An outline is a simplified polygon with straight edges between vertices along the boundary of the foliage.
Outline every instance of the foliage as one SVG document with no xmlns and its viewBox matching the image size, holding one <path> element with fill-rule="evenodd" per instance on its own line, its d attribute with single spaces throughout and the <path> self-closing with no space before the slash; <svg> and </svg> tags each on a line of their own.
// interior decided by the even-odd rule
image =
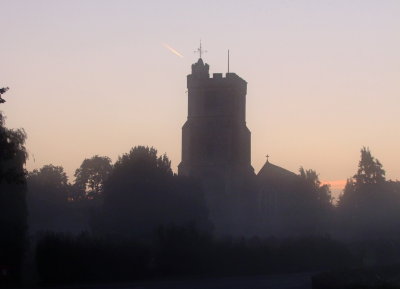
<svg viewBox="0 0 400 289">
<path fill-rule="evenodd" d="M 0 104 L 5 102 L 5 101 L 1 96 L 3 94 L 10 88 L 7 87 L 3 87 L 5 88 L 0 88 L 0 100 Z"/>
<path fill-rule="evenodd" d="M 74 189 L 77 191 L 74 199 L 80 199 L 84 198 L 91 199 L 97 198 L 101 196 L 103 192 L 104 184 L 111 172 L 112 168 L 111 159 L 106 157 L 96 155 L 91 158 L 84 160 L 79 168 L 76 170 L 74 175 L 76 179 Z"/>
<path fill-rule="evenodd" d="M 323 235 L 329 232 L 332 222 L 331 217 L 333 208 L 332 203 L 331 193 L 328 185 L 322 185 L 317 174 L 314 170 L 306 170 L 301 167 L 299 171 L 299 175 L 294 177 L 292 182 L 289 186 L 285 186 L 278 194 L 279 202 L 279 210 L 277 218 L 276 216 L 279 231 L 275 235 L 282 236 L 296 236 Z"/>
<path fill-rule="evenodd" d="M 44 166 L 38 170 L 36 169 L 28 174 L 27 182 L 28 186 L 28 193 L 27 197 L 29 213 L 29 219 L 30 229 L 32 233 L 42 230 L 60 230 L 65 222 L 59 219 L 67 219 L 67 199 L 70 188 L 67 176 L 63 168 L 63 167 L 50 164 Z"/>
<path fill-rule="evenodd" d="M 47 203 L 58 204 L 67 201 L 68 191 L 68 178 L 62 166 L 55 166 L 50 164 L 44 166 L 38 170 L 36 169 L 29 173 L 28 175 L 29 195 L 43 202 Z"/>
<path fill-rule="evenodd" d="M 16 283 L 20 277 L 20 269 L 25 245 L 27 224 L 26 193 L 26 185 L 24 165 L 27 157 L 27 153 L 24 145 L 25 143 L 26 135 L 23 129 L 14 130 L 6 128 L 3 115 L 0 112 L 0 265 L 3 271 L 0 277 L 0 285 L 5 284 Z"/>
<path fill-rule="evenodd" d="M 4 122 L 4 117 L 0 112 L 0 179 L 0 183 L 18 183 L 22 184 L 25 183 L 25 172 L 23 167 L 25 163 L 27 158 L 27 154 L 25 146 L 26 134 L 23 129 L 14 130 L 6 128 Z"/>
<path fill-rule="evenodd" d="M 329 185 L 324 184 L 323 186 L 320 181 L 317 173 L 313 170 L 305 170 L 301 166 L 300 171 L 300 176 L 310 191 L 314 200 L 318 203 L 320 207 L 331 207 L 332 203 L 331 191 L 330 190 Z"/>
<path fill-rule="evenodd" d="M 157 156 L 157 149 L 139 146 L 134 148 L 128 153 L 121 156 L 115 164 L 111 174 L 105 184 L 103 213 L 99 217 L 97 229 L 105 233 L 122 235 L 126 236 L 139 235 L 143 236 L 151 234 L 156 226 L 169 223 L 180 224 L 195 222 L 201 228 L 209 227 L 207 219 L 207 211 L 201 188 L 199 184 L 187 178 L 173 176 L 170 165 L 170 161 L 166 155 Z"/>
<path fill-rule="evenodd" d="M 345 288 L 352 289 L 400 289 L 400 264 L 393 264 L 395 265 L 378 266 L 363 268 L 353 268 L 345 270 L 318 273 L 318 274 L 312 277 L 313 288 L 318 289 L 324 289 L 328 288 L 333 289 L 341 289 Z"/>
<path fill-rule="evenodd" d="M 372 156 L 368 148 L 364 147 L 361 150 L 361 160 L 360 158 L 357 174 L 353 177 L 357 185 L 373 184 L 377 184 L 381 183 L 385 181 L 385 172 L 382 167 L 382 164 L 376 159 Z"/>
<path fill-rule="evenodd" d="M 319 271 L 350 266 L 354 264 L 353 257 L 344 245 L 325 237 L 314 237 L 291 239 L 261 239 L 257 238 L 245 239 L 218 239 L 197 230 L 192 226 L 164 226 L 157 229 L 150 242 L 142 243 L 134 239 L 123 240 L 119 239 L 94 237 L 86 234 L 75 237 L 63 234 L 46 234 L 39 242 L 36 249 L 37 263 L 39 275 L 43 283 L 123 282 L 147 278 L 160 278 L 206 276 L 224 276 L 231 275 L 235 276 L 298 272 L 315 270 Z"/>
<path fill-rule="evenodd" d="M 340 229 L 345 236 L 353 238 L 364 238 L 362 239 L 396 237 L 400 236 L 400 230 L 398 229 L 400 225 L 400 212 L 398 208 L 400 207 L 400 182 L 385 181 L 385 173 L 380 162 L 373 157 L 368 148 L 361 148 L 361 157 L 357 173 L 352 178 L 348 179 L 342 195 L 340 197 L 338 205 L 338 213 Z"/>
<path fill-rule="evenodd" d="M 136 180 L 140 181 L 141 176 L 145 177 L 147 182 L 149 177 L 162 178 L 172 176 L 171 162 L 165 154 L 161 156 L 157 156 L 157 150 L 152 147 L 137 146 L 132 148 L 129 153 L 123 155 L 116 161 L 113 173 L 113 177 L 125 175 L 123 174 L 128 173 L 133 173 L 137 176 Z"/>
<path fill-rule="evenodd" d="M 36 247 L 36 263 L 39 276 L 43 283 L 72 283 L 124 281 L 133 280 L 144 277 L 147 269 L 146 263 L 151 259 L 146 245 L 143 245 L 133 240 L 126 241 L 96 238 L 92 237 L 85 233 L 75 236 L 59 233 L 45 233 L 39 241 Z"/>
<path fill-rule="evenodd" d="M 9 88 L 7 87 L 3 87 L 5 88 L 0 88 L 0 94 L 4 94 Z"/>
</svg>

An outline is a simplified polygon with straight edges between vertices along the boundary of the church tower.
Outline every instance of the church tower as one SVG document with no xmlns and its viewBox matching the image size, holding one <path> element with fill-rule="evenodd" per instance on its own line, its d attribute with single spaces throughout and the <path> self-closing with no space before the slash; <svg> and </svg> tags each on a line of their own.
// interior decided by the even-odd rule
<svg viewBox="0 0 400 289">
<path fill-rule="evenodd" d="M 246 104 L 247 82 L 234 73 L 226 73 L 225 77 L 220 73 L 215 73 L 210 78 L 209 71 L 209 65 L 204 63 L 201 57 L 197 63 L 193 64 L 191 74 L 187 76 L 188 100 L 188 117 L 182 129 L 182 160 L 178 167 L 179 175 L 195 177 L 202 182 L 210 212 L 211 218 L 217 227 L 224 228 L 225 232 L 229 227 L 238 228 L 235 218 L 243 219 L 239 211 L 245 208 L 241 199 L 246 197 L 244 192 L 250 179 L 254 176 L 254 170 L 251 165 L 251 134 L 246 125 Z"/>
<path fill-rule="evenodd" d="M 210 174 L 220 174 L 232 169 L 250 173 L 254 171 L 251 165 L 251 139 L 250 132 L 246 125 L 246 104 L 247 82 L 234 73 L 227 73 L 225 78 L 221 73 L 214 73 L 212 79 L 209 74 L 209 66 L 200 58 L 197 63 L 192 65 L 192 73 L 187 76 L 188 100 L 188 116 L 182 130 L 182 161 L 178 168 L 179 175 L 204 177 Z"/>
</svg>

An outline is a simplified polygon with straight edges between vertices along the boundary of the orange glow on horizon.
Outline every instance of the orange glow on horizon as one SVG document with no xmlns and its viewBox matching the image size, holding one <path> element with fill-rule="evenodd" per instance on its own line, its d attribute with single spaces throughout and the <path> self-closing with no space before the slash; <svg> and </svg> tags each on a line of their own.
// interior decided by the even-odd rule
<svg viewBox="0 0 400 289">
<path fill-rule="evenodd" d="M 343 190 L 346 184 L 347 180 L 331 180 L 333 181 L 325 180 L 327 181 L 322 181 L 320 182 L 324 185 L 330 185 L 331 189 L 336 191 L 341 190 Z"/>
</svg>

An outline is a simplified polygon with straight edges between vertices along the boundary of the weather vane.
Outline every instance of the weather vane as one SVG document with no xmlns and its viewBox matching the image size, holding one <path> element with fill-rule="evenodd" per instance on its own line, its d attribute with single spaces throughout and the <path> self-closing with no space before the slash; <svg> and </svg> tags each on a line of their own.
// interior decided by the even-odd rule
<svg viewBox="0 0 400 289">
<path fill-rule="evenodd" d="M 200 39 L 200 43 L 199 48 L 198 48 L 193 52 L 195 53 L 199 53 L 199 57 L 200 59 L 202 58 L 202 54 L 205 53 L 207 53 L 207 51 L 202 49 L 202 44 Z"/>
<path fill-rule="evenodd" d="M 4 103 L 5 101 L 1 96 L 3 94 L 10 88 L 6 87 L 4 88 L 0 88 L 0 99 L 0 103 Z"/>
</svg>

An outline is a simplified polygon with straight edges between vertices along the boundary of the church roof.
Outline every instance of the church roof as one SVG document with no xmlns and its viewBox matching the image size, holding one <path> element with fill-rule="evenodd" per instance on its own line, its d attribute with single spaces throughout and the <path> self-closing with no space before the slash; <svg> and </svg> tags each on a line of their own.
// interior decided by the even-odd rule
<svg viewBox="0 0 400 289">
<path fill-rule="evenodd" d="M 271 163 L 267 160 L 266 162 L 257 175 L 258 178 L 267 179 L 292 179 L 299 176 L 294 173 L 281 167 L 275 165 Z"/>
</svg>

